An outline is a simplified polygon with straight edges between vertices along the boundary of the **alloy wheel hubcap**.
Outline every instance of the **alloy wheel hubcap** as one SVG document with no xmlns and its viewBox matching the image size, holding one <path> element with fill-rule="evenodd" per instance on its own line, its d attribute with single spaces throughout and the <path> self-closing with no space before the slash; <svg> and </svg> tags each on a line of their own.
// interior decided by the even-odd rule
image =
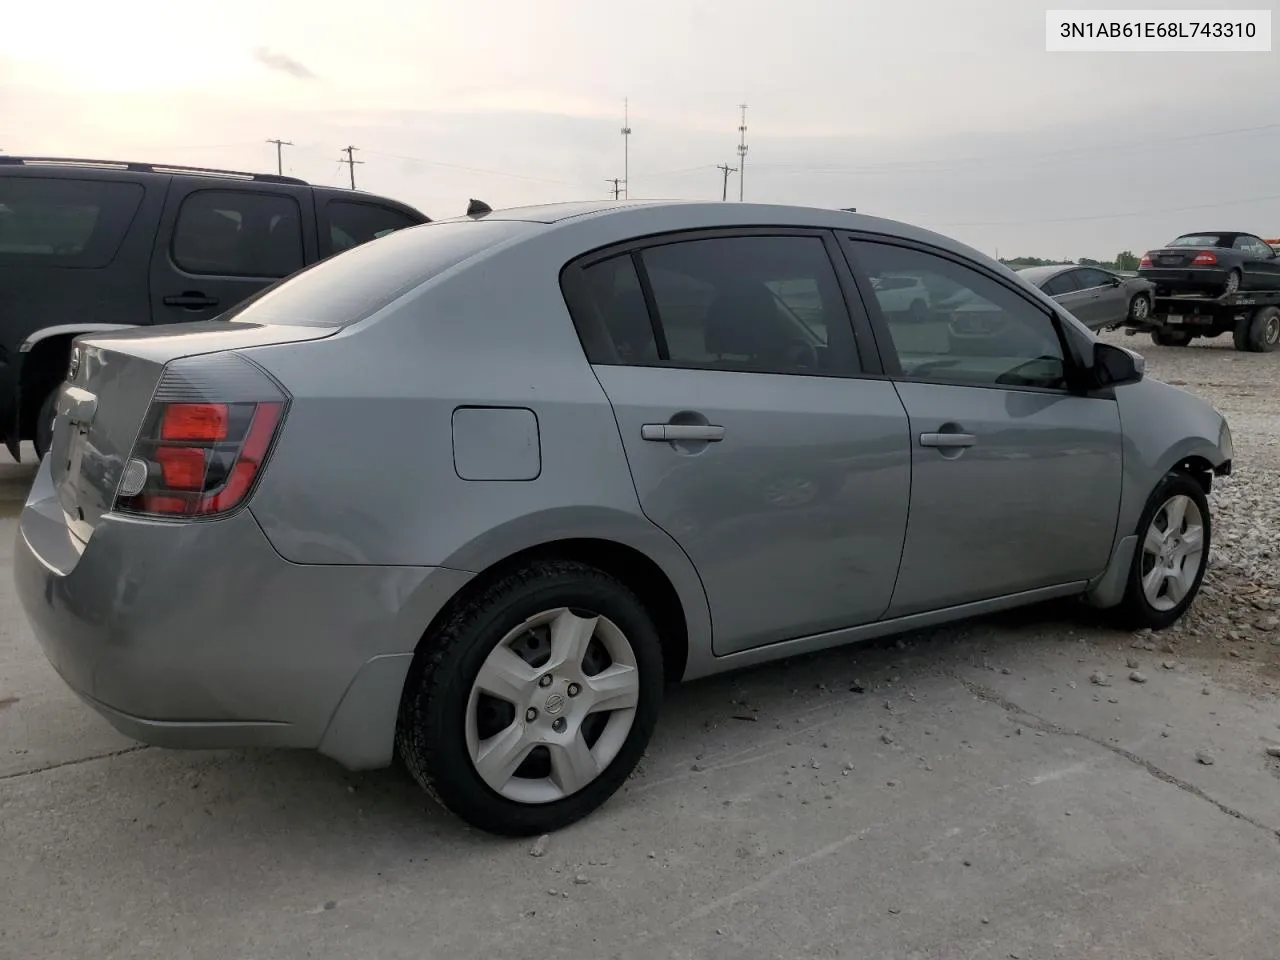
<svg viewBox="0 0 1280 960">
<path fill-rule="evenodd" d="M 1264 337 L 1266 343 L 1273 344 L 1280 342 L 1280 317 L 1273 316 L 1268 321 L 1265 328 Z"/>
<path fill-rule="evenodd" d="M 1133 317 L 1136 319 L 1142 319 L 1146 317 L 1148 312 L 1148 303 L 1143 297 L 1135 301 L 1133 309 Z"/>
<path fill-rule="evenodd" d="M 473 766 L 492 790 L 512 801 L 531 804 L 550 803 L 574 794 L 595 780 L 616 757 L 631 731 L 639 701 L 639 672 L 633 649 L 623 633 L 610 619 L 580 610 L 558 608 L 536 614 L 505 635 L 486 658 L 474 681 L 466 709 L 465 738 Z"/>
<path fill-rule="evenodd" d="M 1155 513 L 1143 540 L 1142 551 L 1141 580 L 1144 596 L 1153 609 L 1162 612 L 1172 610 L 1189 594 L 1200 571 L 1204 555 L 1204 522 L 1200 509 L 1193 499 L 1184 495 L 1176 495 L 1165 502 Z"/>
</svg>

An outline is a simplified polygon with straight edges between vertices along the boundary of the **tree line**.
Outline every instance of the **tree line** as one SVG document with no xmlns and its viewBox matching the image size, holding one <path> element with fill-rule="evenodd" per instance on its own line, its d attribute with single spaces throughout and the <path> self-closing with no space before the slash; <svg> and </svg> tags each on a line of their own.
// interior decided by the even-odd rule
<svg viewBox="0 0 1280 960">
<path fill-rule="evenodd" d="M 1131 251 L 1126 250 L 1120 253 L 1111 261 L 1102 261 L 1085 257 L 1075 261 L 1034 257 L 1000 258 L 1000 262 L 1014 270 L 1036 266 L 1065 265 L 1074 263 L 1075 265 L 1096 267 L 1107 270 L 1126 272 L 1136 271 L 1139 266 L 1139 258 Z"/>
</svg>

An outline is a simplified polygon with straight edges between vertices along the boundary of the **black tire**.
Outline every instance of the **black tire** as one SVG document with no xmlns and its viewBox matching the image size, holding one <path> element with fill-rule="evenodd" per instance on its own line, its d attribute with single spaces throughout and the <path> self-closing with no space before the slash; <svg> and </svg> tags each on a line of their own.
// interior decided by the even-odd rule
<svg viewBox="0 0 1280 960">
<path fill-rule="evenodd" d="M 37 459 L 43 459 L 51 446 L 56 402 L 58 390 L 54 388 L 46 396 L 40 405 L 34 430 L 33 443 Z"/>
<path fill-rule="evenodd" d="M 1188 346 L 1192 339 L 1191 334 L 1186 331 L 1161 327 L 1151 331 L 1151 338 L 1154 343 L 1161 346 L 1180 347 Z"/>
<path fill-rule="evenodd" d="M 1204 489 L 1196 479 L 1185 472 L 1173 471 L 1165 476 L 1150 496 L 1139 521 L 1136 531 L 1138 542 L 1130 569 L 1124 599 L 1112 612 L 1119 624 L 1130 629 L 1148 628 L 1162 630 L 1172 625 L 1185 613 L 1197 595 L 1207 567 L 1211 548 L 1212 521 Z M 1169 610 L 1158 610 L 1149 602 L 1143 588 L 1144 559 L 1143 542 L 1149 528 L 1160 510 L 1171 498 L 1180 495 L 1189 498 L 1199 510 L 1202 519 L 1203 539 L 1203 553 L 1191 587 L 1180 601 Z"/>
<path fill-rule="evenodd" d="M 482 830 L 506 836 L 528 836 L 556 831 L 590 814 L 608 800 L 634 770 L 648 743 L 660 710 L 664 684 L 663 655 L 657 631 L 642 602 L 627 586 L 596 568 L 574 561 L 537 561 L 500 577 L 467 601 L 458 605 L 418 652 L 405 684 L 397 726 L 397 749 L 410 773 L 427 792 L 464 821 Z M 503 637 L 533 615 L 563 607 L 585 610 L 609 619 L 621 630 L 630 645 L 638 671 L 639 697 L 631 728 L 614 760 L 583 788 L 560 799 L 542 803 L 521 803 L 503 796 L 482 779 L 473 762 L 466 741 L 466 713 L 472 687 L 482 665 Z"/>
<path fill-rule="evenodd" d="M 1280 308 L 1270 306 L 1257 309 L 1250 315 L 1240 320 L 1234 332 L 1235 347 L 1239 350 L 1250 352 L 1273 352 L 1280 347 Z"/>
<path fill-rule="evenodd" d="M 1239 291 L 1242 280 L 1241 270 L 1233 269 L 1228 273 L 1228 278 L 1220 293 L 1221 297 L 1231 296 Z"/>
<path fill-rule="evenodd" d="M 1137 294 L 1130 300 L 1128 311 L 1128 319 L 1138 323 L 1143 323 L 1150 317 L 1151 299 L 1145 294 Z"/>
</svg>

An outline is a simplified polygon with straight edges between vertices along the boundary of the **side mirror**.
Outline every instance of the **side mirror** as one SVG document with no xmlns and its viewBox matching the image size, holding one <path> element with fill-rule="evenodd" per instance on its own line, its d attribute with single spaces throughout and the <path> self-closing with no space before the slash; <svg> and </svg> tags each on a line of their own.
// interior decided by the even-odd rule
<svg viewBox="0 0 1280 960">
<path fill-rule="evenodd" d="M 1119 287 L 1122 282 L 1121 278 L 1114 276 L 1110 276 L 1108 279 L 1108 285 L 1115 287 Z"/>
<path fill-rule="evenodd" d="M 1138 382 L 1143 378 L 1145 371 L 1145 361 L 1143 357 L 1132 351 L 1104 342 L 1095 342 L 1093 348 L 1093 365 L 1096 381 L 1100 386 L 1116 386 Z"/>
</svg>

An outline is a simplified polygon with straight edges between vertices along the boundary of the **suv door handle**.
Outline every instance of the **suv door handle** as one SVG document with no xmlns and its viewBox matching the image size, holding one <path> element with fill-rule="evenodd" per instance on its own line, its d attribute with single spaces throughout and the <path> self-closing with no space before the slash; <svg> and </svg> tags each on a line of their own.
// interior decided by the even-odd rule
<svg viewBox="0 0 1280 960">
<path fill-rule="evenodd" d="M 659 442 L 692 441 L 718 442 L 724 439 L 726 429 L 722 426 L 707 424 L 678 424 L 665 423 L 661 424 L 642 424 L 641 435 L 644 440 Z"/>
<path fill-rule="evenodd" d="M 165 296 L 162 301 L 165 305 L 181 307 L 189 309 L 198 309 L 206 307 L 216 306 L 219 302 L 217 298 L 207 296 L 202 293 L 189 291 L 178 295 Z"/>
<path fill-rule="evenodd" d="M 971 447 L 976 444 L 976 438 L 973 434 L 957 433 L 923 433 L 919 435 L 919 444 L 924 447 L 945 448 Z"/>
</svg>

